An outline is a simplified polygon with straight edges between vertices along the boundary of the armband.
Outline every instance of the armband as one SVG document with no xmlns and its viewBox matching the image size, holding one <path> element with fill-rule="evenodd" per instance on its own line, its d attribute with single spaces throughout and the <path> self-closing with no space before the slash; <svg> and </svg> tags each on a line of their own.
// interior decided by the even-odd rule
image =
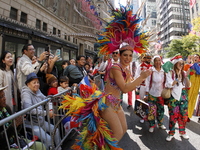
<svg viewBox="0 0 200 150">
<path fill-rule="evenodd" d="M 43 63 L 43 61 L 39 61 L 38 59 L 38 63 Z"/>
</svg>

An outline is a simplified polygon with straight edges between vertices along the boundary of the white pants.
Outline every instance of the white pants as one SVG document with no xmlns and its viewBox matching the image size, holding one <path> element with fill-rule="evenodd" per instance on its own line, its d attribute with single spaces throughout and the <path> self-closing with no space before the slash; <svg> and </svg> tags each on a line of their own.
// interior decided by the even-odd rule
<svg viewBox="0 0 200 150">
<path fill-rule="evenodd" d="M 140 95 L 140 99 L 142 99 L 143 101 L 146 91 L 146 86 L 142 86 L 141 84 L 139 94 Z"/>
</svg>

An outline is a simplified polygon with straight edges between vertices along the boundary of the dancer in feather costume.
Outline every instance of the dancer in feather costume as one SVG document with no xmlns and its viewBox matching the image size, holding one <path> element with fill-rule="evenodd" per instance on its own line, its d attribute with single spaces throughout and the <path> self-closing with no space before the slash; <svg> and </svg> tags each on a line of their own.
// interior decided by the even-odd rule
<svg viewBox="0 0 200 150">
<path fill-rule="evenodd" d="M 133 50 L 140 53 L 144 52 L 147 45 L 147 37 L 144 33 L 140 32 L 140 29 L 138 23 L 141 20 L 137 18 L 137 15 L 132 15 L 132 8 L 128 4 L 126 7 L 120 6 L 121 9 L 113 10 L 113 19 L 108 25 L 103 33 L 99 37 L 98 41 L 100 44 L 99 50 L 100 50 L 99 54 L 107 55 L 118 49 L 120 53 L 120 64 L 114 64 L 108 71 L 108 77 L 106 81 L 105 90 L 104 92 L 99 91 L 95 85 L 89 86 L 81 84 L 80 87 L 80 94 L 73 98 L 69 96 L 65 96 L 65 101 L 62 102 L 62 106 L 60 108 L 69 110 L 66 115 L 71 115 L 78 122 L 82 123 L 81 133 L 72 148 L 77 150 L 81 149 L 86 150 L 92 150 L 96 149 L 101 150 L 115 150 L 122 149 L 117 146 L 118 142 L 123 136 L 127 129 L 127 125 L 126 120 L 123 109 L 120 105 L 121 101 L 120 97 L 122 93 L 126 93 L 135 89 L 144 80 L 151 74 L 151 70 L 147 70 L 142 72 L 140 76 L 135 80 L 133 82 L 129 82 L 130 74 L 128 67 L 132 60 Z"/>
</svg>

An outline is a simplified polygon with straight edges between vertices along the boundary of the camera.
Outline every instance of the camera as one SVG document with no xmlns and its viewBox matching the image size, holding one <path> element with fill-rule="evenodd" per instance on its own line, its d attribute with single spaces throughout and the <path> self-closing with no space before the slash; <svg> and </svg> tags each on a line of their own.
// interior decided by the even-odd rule
<svg viewBox="0 0 200 150">
<path fill-rule="evenodd" d="M 45 63 L 46 61 L 47 63 L 50 55 L 50 49 L 51 48 L 47 47 L 46 46 L 45 51 L 49 53 L 46 55 Z"/>
</svg>

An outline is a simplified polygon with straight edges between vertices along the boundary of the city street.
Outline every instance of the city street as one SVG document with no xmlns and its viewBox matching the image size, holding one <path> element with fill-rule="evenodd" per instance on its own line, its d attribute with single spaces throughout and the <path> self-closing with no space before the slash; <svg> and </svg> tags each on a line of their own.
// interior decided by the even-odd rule
<svg viewBox="0 0 200 150">
<path fill-rule="evenodd" d="M 175 137 L 171 142 L 167 142 L 165 139 L 169 130 L 168 129 L 168 109 L 166 105 L 165 107 L 165 111 L 164 124 L 167 128 L 167 130 L 164 130 L 156 128 L 155 129 L 153 133 L 148 132 L 149 126 L 148 121 L 143 124 L 139 123 L 140 118 L 139 117 L 135 115 L 133 107 L 127 110 L 128 103 L 127 105 L 127 94 L 123 94 L 123 103 L 122 105 L 124 109 L 127 121 L 128 127 L 127 133 L 124 136 L 119 143 L 119 146 L 125 150 L 200 150 L 200 125 L 197 121 L 197 117 L 193 117 L 189 123 L 187 125 L 186 131 L 190 138 L 189 140 L 182 139 L 179 135 L 178 130 L 178 128 L 176 128 L 176 133 L 174 137 Z M 73 141 L 64 142 L 65 148 L 62 150 L 71 150 L 70 147 L 74 141 L 72 140 Z"/>
<path fill-rule="evenodd" d="M 167 130 L 164 130 L 156 128 L 155 129 L 153 133 L 148 132 L 149 126 L 148 121 L 143 124 L 139 123 L 140 118 L 139 117 L 135 115 L 133 108 L 128 109 L 127 111 L 127 96 L 128 95 L 124 94 L 123 103 L 122 105 L 124 109 L 127 121 L 128 127 L 128 128 L 127 132 L 119 143 L 119 146 L 125 150 L 200 150 L 199 139 L 200 141 L 200 125 L 197 121 L 197 117 L 193 117 L 189 123 L 188 122 L 186 131 L 190 138 L 189 140 L 182 139 L 179 135 L 177 127 L 176 130 L 175 138 L 170 142 L 165 141 L 166 136 L 167 138 L 168 126 L 168 109 L 166 105 L 165 108 L 165 113 L 164 124 L 167 128 Z"/>
</svg>

